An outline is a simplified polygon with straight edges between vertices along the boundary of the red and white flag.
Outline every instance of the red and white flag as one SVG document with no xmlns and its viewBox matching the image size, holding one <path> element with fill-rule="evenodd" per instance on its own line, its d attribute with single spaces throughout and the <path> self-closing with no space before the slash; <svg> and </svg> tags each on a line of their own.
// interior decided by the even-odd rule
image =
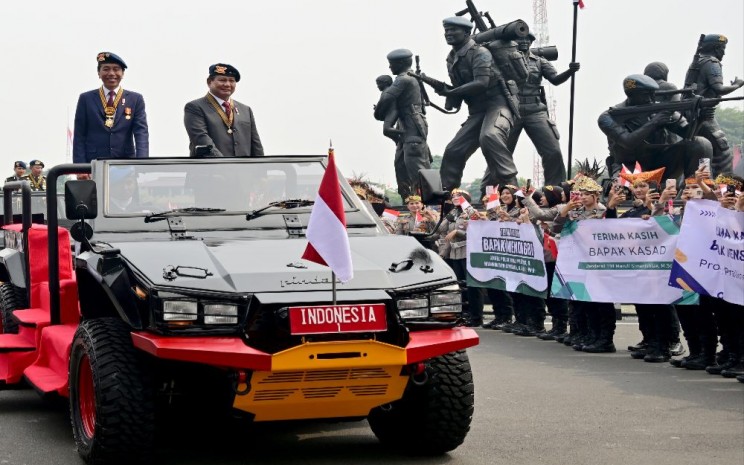
<svg viewBox="0 0 744 465">
<path fill-rule="evenodd" d="M 489 195 L 488 198 L 486 206 L 487 210 L 491 210 L 499 207 L 500 205 L 500 196 L 498 192 Z"/>
<path fill-rule="evenodd" d="M 344 206 L 336 168 L 333 149 L 329 147 L 328 158 L 328 165 L 320 184 L 318 193 L 310 216 L 306 233 L 308 244 L 301 258 L 332 268 L 331 269 L 343 284 L 353 278 L 353 270 L 348 235 L 346 229 Z"/>
<path fill-rule="evenodd" d="M 390 209 L 385 209 L 382 214 L 382 217 L 390 221 L 391 221 L 395 222 L 398 218 L 400 214 L 398 211 Z"/>
<path fill-rule="evenodd" d="M 416 211 L 415 220 L 415 224 L 417 225 L 425 220 L 424 219 L 424 218 L 420 211 Z"/>
<path fill-rule="evenodd" d="M 583 0 L 573 0 L 573 3 L 578 5 L 579 8 L 582 9 L 585 7 Z"/>
</svg>

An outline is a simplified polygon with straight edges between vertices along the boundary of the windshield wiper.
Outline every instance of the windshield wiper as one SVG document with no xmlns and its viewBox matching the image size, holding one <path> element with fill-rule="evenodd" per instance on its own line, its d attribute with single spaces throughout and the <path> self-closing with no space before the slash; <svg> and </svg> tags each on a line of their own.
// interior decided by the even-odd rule
<svg viewBox="0 0 744 465">
<path fill-rule="evenodd" d="M 284 200 L 272 202 L 263 207 L 253 211 L 249 212 L 246 216 L 246 220 L 251 220 L 262 216 L 264 211 L 273 208 L 290 209 L 314 205 L 314 200 L 300 199 L 287 199 L 289 200 Z"/>
<path fill-rule="evenodd" d="M 179 208 L 157 213 L 152 213 L 148 215 L 144 218 L 144 223 L 149 223 L 161 221 L 172 215 L 179 213 L 207 213 L 224 212 L 226 209 L 218 208 L 187 207 L 189 208 Z"/>
</svg>

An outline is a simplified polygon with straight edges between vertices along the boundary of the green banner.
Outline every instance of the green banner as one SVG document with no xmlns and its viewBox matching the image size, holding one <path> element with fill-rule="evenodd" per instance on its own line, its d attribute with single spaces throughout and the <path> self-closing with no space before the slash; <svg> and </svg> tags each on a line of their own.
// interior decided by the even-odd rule
<svg viewBox="0 0 744 465">
<path fill-rule="evenodd" d="M 470 267 L 496 270 L 507 271 L 534 276 L 545 276 L 545 268 L 543 263 L 539 260 L 511 255 L 488 253 L 470 253 Z"/>
</svg>

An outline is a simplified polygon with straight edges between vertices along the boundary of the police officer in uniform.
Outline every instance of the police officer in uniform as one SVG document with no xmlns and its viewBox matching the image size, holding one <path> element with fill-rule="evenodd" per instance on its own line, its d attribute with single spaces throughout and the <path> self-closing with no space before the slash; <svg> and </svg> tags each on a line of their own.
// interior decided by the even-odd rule
<svg viewBox="0 0 744 465">
<path fill-rule="evenodd" d="M 45 165 L 42 161 L 34 159 L 30 161 L 29 165 L 31 170 L 31 172 L 23 176 L 21 179 L 29 182 L 32 191 L 46 191 L 46 179 L 44 175 L 43 177 L 42 171 Z"/>
<path fill-rule="evenodd" d="M 695 94 L 707 98 L 717 98 L 728 94 L 744 86 L 744 80 L 736 77 L 731 85 L 724 85 L 721 61 L 724 55 L 728 39 L 720 34 L 707 34 L 701 41 L 698 52 L 686 75 L 685 82 L 685 87 L 692 87 Z M 698 134 L 711 142 L 713 149 L 713 154 L 711 158 L 711 175 L 715 176 L 725 172 L 731 172 L 733 168 L 733 155 L 729 143 L 715 118 L 711 118 L 701 122 Z"/>
<path fill-rule="evenodd" d="M 559 142 L 559 133 L 555 124 L 550 118 L 544 97 L 541 93 L 543 78 L 556 86 L 565 82 L 580 69 L 580 63 L 569 63 L 569 69 L 559 74 L 546 58 L 534 55 L 530 50 L 530 46 L 535 39 L 535 35 L 529 34 L 527 38 L 519 39 L 518 44 L 519 50 L 526 55 L 528 73 L 528 78 L 519 90 L 519 108 L 520 116 L 511 132 L 508 142 L 508 149 L 513 152 L 523 128 L 532 141 L 542 160 L 545 181 L 545 185 L 557 185 L 566 180 L 566 170 Z"/>
<path fill-rule="evenodd" d="M 508 137 L 514 124 L 514 116 L 507 103 L 507 97 L 498 86 L 498 70 L 488 49 L 479 45 L 470 37 L 471 23 L 464 17 L 453 17 L 443 20 L 446 41 L 452 48 L 447 58 L 447 68 L 453 88 L 437 92 L 446 97 L 462 98 L 468 107 L 468 118 L 446 148 L 444 152 L 440 171 L 444 188 L 450 190 L 459 187 L 467 160 L 479 147 L 486 159 L 491 175 L 487 185 L 498 185 L 517 184 L 517 169 L 507 144 Z"/>
<path fill-rule="evenodd" d="M 384 122 L 391 109 L 397 113 L 398 127 L 393 130 L 399 138 L 396 148 L 394 164 L 399 195 L 404 199 L 413 193 L 413 186 L 417 179 L 419 170 L 430 168 L 430 151 L 427 143 L 428 125 L 424 114 L 421 89 L 419 82 L 413 77 L 407 74 L 412 65 L 412 51 L 405 49 L 397 49 L 387 55 L 390 69 L 396 77 L 392 85 L 383 90 L 379 101 L 375 107 L 375 118 Z"/>
<path fill-rule="evenodd" d="M 14 161 L 14 175 L 7 178 L 5 180 L 6 183 L 9 182 L 21 180 L 25 174 L 27 167 L 26 163 L 22 161 Z"/>
<path fill-rule="evenodd" d="M 688 122 L 681 114 L 662 110 L 652 115 L 642 114 L 621 120 L 615 119 L 609 110 L 602 113 L 598 120 L 599 127 L 607 136 L 610 153 L 609 164 L 612 178 L 617 177 L 623 164 L 633 166 L 638 160 L 644 172 L 664 167 L 664 178 L 675 178 L 684 173 L 685 177 L 693 176 L 698 167 L 698 159 L 712 156 L 712 149 L 710 143 L 702 137 L 694 137 L 691 141 L 681 140 L 675 135 L 685 137 L 687 130 Z M 613 108 L 650 104 L 655 101 L 655 92 L 660 88 L 655 80 L 647 76 L 635 74 L 626 77 L 623 81 L 623 86 L 627 99 Z"/>
</svg>

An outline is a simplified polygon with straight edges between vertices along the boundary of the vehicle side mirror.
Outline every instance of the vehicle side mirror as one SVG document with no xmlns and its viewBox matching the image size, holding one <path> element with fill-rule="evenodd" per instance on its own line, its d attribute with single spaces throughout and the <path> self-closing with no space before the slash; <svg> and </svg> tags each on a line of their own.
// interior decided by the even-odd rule
<svg viewBox="0 0 744 465">
<path fill-rule="evenodd" d="M 421 169 L 419 172 L 419 184 L 421 191 L 422 202 L 426 205 L 436 205 L 450 198 L 450 194 L 442 188 L 441 178 L 438 170 L 432 169 Z"/>
<path fill-rule="evenodd" d="M 76 180 L 74 181 L 69 181 L 65 183 L 65 212 L 68 219 L 78 220 L 87 219 L 93 219 L 97 217 L 97 193 L 95 180 Z"/>
</svg>

